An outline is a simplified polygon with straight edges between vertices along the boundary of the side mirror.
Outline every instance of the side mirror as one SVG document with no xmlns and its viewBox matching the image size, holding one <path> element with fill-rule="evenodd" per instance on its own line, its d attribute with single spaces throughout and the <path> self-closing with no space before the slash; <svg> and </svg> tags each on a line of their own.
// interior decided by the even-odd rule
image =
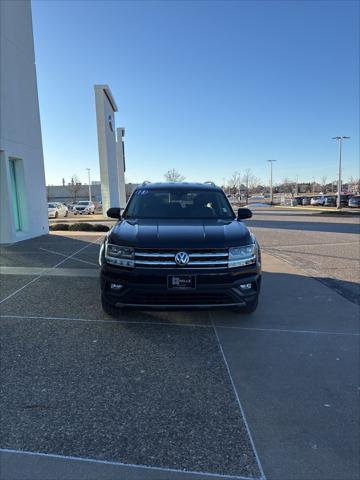
<svg viewBox="0 0 360 480">
<path fill-rule="evenodd" d="M 112 207 L 114 208 L 109 208 L 107 211 L 107 216 L 111 218 L 121 219 L 121 209 L 116 207 Z"/>
<path fill-rule="evenodd" d="M 246 208 L 239 208 L 238 211 L 237 218 L 238 222 L 240 220 L 248 219 L 252 217 L 252 212 L 250 209 Z"/>
</svg>

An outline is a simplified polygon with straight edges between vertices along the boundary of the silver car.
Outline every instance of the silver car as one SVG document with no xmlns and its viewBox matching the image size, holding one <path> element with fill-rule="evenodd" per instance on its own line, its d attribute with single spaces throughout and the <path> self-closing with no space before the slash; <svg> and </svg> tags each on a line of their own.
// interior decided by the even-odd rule
<svg viewBox="0 0 360 480">
<path fill-rule="evenodd" d="M 68 217 L 68 209 L 64 204 L 57 202 L 51 202 L 49 203 L 48 204 L 48 218 Z"/>
<path fill-rule="evenodd" d="M 85 214 L 89 215 L 95 213 L 95 206 L 93 202 L 91 201 L 79 201 L 75 206 L 74 204 L 73 211 L 74 215 L 81 214 L 79 215 Z"/>
</svg>

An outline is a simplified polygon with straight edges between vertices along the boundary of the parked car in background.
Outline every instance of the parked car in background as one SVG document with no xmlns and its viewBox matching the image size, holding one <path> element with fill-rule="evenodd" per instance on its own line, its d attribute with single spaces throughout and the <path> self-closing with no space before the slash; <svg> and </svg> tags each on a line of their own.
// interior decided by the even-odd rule
<svg viewBox="0 0 360 480">
<path fill-rule="evenodd" d="M 302 205 L 310 205 L 311 199 L 311 197 L 306 196 L 302 198 Z"/>
<path fill-rule="evenodd" d="M 328 206 L 335 207 L 337 202 L 337 200 L 335 196 L 326 196 L 325 199 L 324 206 Z"/>
<path fill-rule="evenodd" d="M 72 213 L 75 204 L 74 202 L 70 202 L 72 203 L 67 203 L 65 204 L 67 207 L 70 213 L 71 211 Z"/>
<path fill-rule="evenodd" d="M 297 203 L 297 205 L 303 205 L 303 198 L 305 198 L 301 196 L 298 196 L 294 197 L 294 201 L 295 199 Z"/>
<path fill-rule="evenodd" d="M 347 207 L 350 199 L 354 196 L 346 194 L 341 194 L 340 197 L 340 206 L 343 207 Z"/>
<path fill-rule="evenodd" d="M 325 202 L 325 196 L 321 195 L 323 196 L 315 196 L 311 198 L 310 204 L 313 206 L 323 206 Z"/>
<path fill-rule="evenodd" d="M 78 203 L 74 205 L 73 209 L 74 215 L 81 214 L 86 214 L 90 215 L 95 213 L 95 206 L 93 202 L 91 201 L 79 201 Z"/>
<path fill-rule="evenodd" d="M 64 204 L 56 202 L 50 202 L 52 203 L 48 203 L 48 218 L 68 217 L 68 209 Z"/>
<path fill-rule="evenodd" d="M 352 208 L 360 208 L 360 195 L 355 195 L 350 198 L 348 202 L 348 206 Z"/>
</svg>

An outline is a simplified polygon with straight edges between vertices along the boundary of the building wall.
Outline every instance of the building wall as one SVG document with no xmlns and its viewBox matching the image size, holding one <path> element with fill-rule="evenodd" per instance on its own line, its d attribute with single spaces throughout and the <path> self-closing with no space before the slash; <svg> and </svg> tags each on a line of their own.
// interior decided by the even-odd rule
<svg viewBox="0 0 360 480">
<path fill-rule="evenodd" d="M 49 202 L 57 202 L 70 203 L 74 202 L 75 198 L 74 191 L 70 186 L 56 185 L 47 185 L 47 197 Z M 101 183 L 93 183 L 91 187 L 92 197 L 92 202 L 102 202 L 101 187 Z M 80 185 L 76 193 L 76 201 L 84 200 L 88 200 L 89 196 L 88 185 Z M 138 184 L 132 184 L 130 183 L 125 185 L 124 194 L 125 192 L 125 198 L 121 206 L 123 209 L 125 206 L 127 201 L 131 195 Z"/>
<path fill-rule="evenodd" d="M 125 175 L 125 164 L 124 147 L 124 143 L 123 138 L 125 135 L 125 128 L 117 128 L 117 141 L 116 146 L 117 164 L 119 183 L 120 208 L 125 208 L 126 202 L 126 198 Z"/>
<path fill-rule="evenodd" d="M 99 156 L 100 172 L 102 191 L 102 199 L 104 212 L 111 207 L 119 207 L 120 203 L 119 180 L 117 163 L 116 148 L 115 118 L 114 114 L 117 110 L 116 105 L 108 85 L 95 85 L 95 96 L 98 140 Z"/>
<path fill-rule="evenodd" d="M 76 201 L 85 200 L 89 200 L 89 190 L 88 185 L 80 185 L 75 189 L 71 185 L 66 186 L 60 185 L 47 185 L 47 197 L 49 202 L 56 202 L 73 203 L 76 196 Z M 100 183 L 96 184 L 91 184 L 91 200 L 94 202 L 101 202 L 101 184 Z"/>
<path fill-rule="evenodd" d="M 11 1 L 7 0 L 0 0 L 0 7 L 0 160 L 0 243 L 11 243 L 24 239 L 48 233 L 48 225 L 41 131 L 38 98 L 30 1 L 24 0 Z M 17 199 L 21 216 L 21 230 L 16 231 L 16 216 L 14 212 L 14 197 L 12 193 L 12 180 L 11 159 L 15 160 L 16 169 Z"/>
</svg>

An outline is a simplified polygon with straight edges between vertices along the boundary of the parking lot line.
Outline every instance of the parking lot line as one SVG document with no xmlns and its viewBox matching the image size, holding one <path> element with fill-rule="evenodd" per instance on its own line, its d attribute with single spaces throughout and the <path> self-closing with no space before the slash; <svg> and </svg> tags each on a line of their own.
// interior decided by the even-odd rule
<svg viewBox="0 0 360 480">
<path fill-rule="evenodd" d="M 138 468 L 155 471 L 178 473 L 186 475 L 191 475 L 206 476 L 212 478 L 222 478 L 232 480 L 262 480 L 261 478 L 229 475 L 205 472 L 159 467 L 119 462 L 114 461 L 100 460 L 88 458 L 43 453 L 0 448 L 0 452 L 9 453 L 20 454 L 32 456 L 44 457 L 61 459 L 71 461 L 76 461 L 89 462 L 99 464 Z"/>
<path fill-rule="evenodd" d="M 227 360 L 219 338 L 216 325 L 215 326 L 213 319 L 212 314 L 213 313 L 209 312 L 210 319 L 211 321 L 221 354 L 225 364 L 231 384 L 242 416 L 253 450 L 254 455 L 256 459 L 261 476 L 261 479 L 266 480 L 266 478 L 256 449 L 249 426 L 247 421 L 246 416 L 239 397 Z"/>
<path fill-rule="evenodd" d="M 4 267 L 0 266 L 0 275 L 33 276 L 55 276 L 78 277 L 92 277 L 99 278 L 99 270 L 96 268 L 61 268 L 51 269 L 44 267 Z"/>
<path fill-rule="evenodd" d="M 302 334 L 325 335 L 330 335 L 353 336 L 360 336 L 360 333 L 342 332 L 319 331 L 313 330 L 303 330 L 281 329 L 269 328 L 247 327 L 243 327 L 224 325 L 216 325 L 216 328 L 234 329 L 248 331 L 254 331 L 274 333 L 289 333 Z"/>
<path fill-rule="evenodd" d="M 45 275 L 47 271 L 52 271 L 50 270 L 55 269 L 69 259 L 74 257 L 74 256 L 87 248 L 95 243 L 99 240 L 103 238 L 102 236 L 98 236 L 96 240 L 93 242 L 87 244 L 62 260 L 52 267 L 46 269 L 36 277 L 18 289 L 13 292 L 2 300 L 1 299 L 0 304 L 4 303 L 6 301 L 39 279 L 44 275 Z"/>
<path fill-rule="evenodd" d="M 41 250 L 50 253 L 58 255 L 63 257 L 67 257 L 67 255 L 60 252 L 55 251 L 47 249 L 40 247 L 39 246 L 39 250 Z M 92 265 L 98 266 L 98 264 L 94 262 L 91 262 L 77 258 L 74 257 L 73 260 L 75 260 L 79 262 L 87 264 Z"/>
<path fill-rule="evenodd" d="M 79 318 L 59 317 L 45 316 L 21 315 L 1 314 L 0 318 L 9 318 L 29 320 L 46 320 L 97 323 L 111 323 L 141 325 L 157 325 L 164 326 L 187 327 L 218 328 L 239 330 L 260 332 L 273 333 L 307 334 L 314 335 L 352 336 L 359 337 L 360 333 L 323 331 L 309 330 L 275 329 L 277 328 L 242 327 L 240 326 L 219 325 L 214 323 L 210 325 L 193 323 L 172 323 L 152 321 L 125 320 L 115 319 L 89 319 Z"/>
</svg>

